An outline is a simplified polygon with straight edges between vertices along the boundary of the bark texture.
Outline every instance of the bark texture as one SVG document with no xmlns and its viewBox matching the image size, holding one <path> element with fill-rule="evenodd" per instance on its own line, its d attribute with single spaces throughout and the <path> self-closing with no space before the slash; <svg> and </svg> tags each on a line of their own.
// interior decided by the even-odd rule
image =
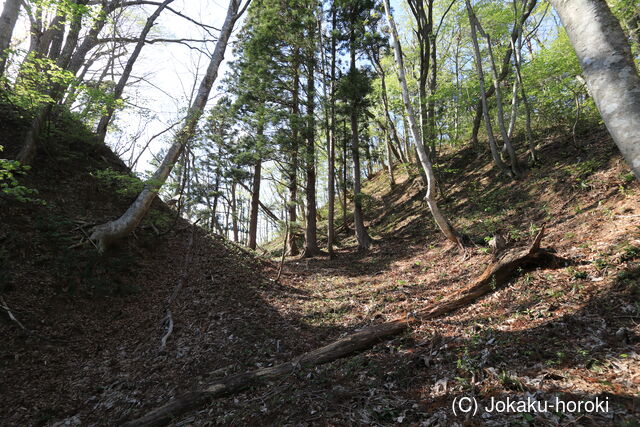
<svg viewBox="0 0 640 427">
<path fill-rule="evenodd" d="M 466 0 L 466 6 L 469 18 L 471 29 L 471 37 L 474 49 L 476 68 L 480 85 L 480 96 L 482 115 L 484 118 L 487 135 L 491 153 L 494 162 L 500 171 L 507 174 L 512 175 L 502 160 L 499 153 L 496 142 L 488 106 L 488 96 L 485 90 L 485 81 L 480 48 L 477 36 L 477 32 L 476 19 L 470 1 Z M 496 86 L 492 86 L 494 92 Z"/>
<path fill-rule="evenodd" d="M 8 58 L 8 52 L 5 51 L 10 47 L 13 32 L 19 15 L 21 2 L 20 0 L 6 0 L 4 3 L 4 7 L 1 15 L 0 16 L 0 76 L 4 74 Z"/>
<path fill-rule="evenodd" d="M 583 70 L 586 83 L 607 128 L 616 144 L 635 175 L 640 181 L 640 77 L 633 58 L 628 40 L 618 21 L 609 8 L 606 2 L 599 0 L 551 0 L 551 4 L 555 7 L 571 41 Z"/>
<path fill-rule="evenodd" d="M 384 0 L 386 15 L 390 25 L 399 81 L 402 89 L 403 99 L 416 149 L 422 168 L 426 176 L 427 186 L 426 200 L 435 222 L 446 237 L 460 247 L 463 247 L 461 237 L 451 225 L 440 209 L 436 201 L 437 185 L 435 176 L 430 158 L 426 151 L 413 108 L 411 102 L 406 80 L 404 62 L 403 58 L 397 30 L 391 11 L 389 0 Z"/>
<path fill-rule="evenodd" d="M 261 178 L 262 161 L 258 159 L 254 168 L 253 182 L 252 186 L 253 188 L 251 194 L 251 209 L 249 227 L 248 245 L 250 249 L 255 250 L 257 246 L 257 237 L 258 219 L 260 199 L 259 201 L 260 194 Z"/>
<path fill-rule="evenodd" d="M 230 0 L 225 20 L 205 75 L 200 84 L 196 97 L 187 113 L 186 121 L 150 182 L 145 187 L 125 213 L 119 219 L 95 227 L 90 238 L 96 243 L 100 251 L 104 251 L 109 245 L 129 235 L 137 226 L 147 213 L 159 189 L 163 185 L 174 166 L 189 139 L 193 137 L 197 123 L 204 111 L 210 92 L 218 74 L 219 67 L 223 60 L 227 45 L 237 19 L 241 0 Z"/>
<path fill-rule="evenodd" d="M 350 109 L 351 141 L 351 148 L 353 161 L 354 201 L 354 226 L 359 250 L 368 250 L 373 243 L 364 224 L 361 189 L 361 176 L 360 153 L 359 143 L 360 143 L 358 118 L 359 110 L 356 100 L 353 100 Z M 353 77 L 356 73 L 356 59 L 355 40 L 352 32 L 350 43 L 350 72 Z"/>
<path fill-rule="evenodd" d="M 317 240 L 317 218 L 316 195 L 316 176 L 315 141 L 315 70 L 316 66 L 315 47 L 315 43 L 311 43 L 312 49 L 306 52 L 307 79 L 306 96 L 307 94 L 306 105 L 305 148 L 306 195 L 305 241 L 304 252 L 304 257 L 312 257 L 320 253 Z M 309 26 L 307 37 L 311 40 L 315 40 L 316 36 L 315 25 L 313 24 Z"/>
</svg>

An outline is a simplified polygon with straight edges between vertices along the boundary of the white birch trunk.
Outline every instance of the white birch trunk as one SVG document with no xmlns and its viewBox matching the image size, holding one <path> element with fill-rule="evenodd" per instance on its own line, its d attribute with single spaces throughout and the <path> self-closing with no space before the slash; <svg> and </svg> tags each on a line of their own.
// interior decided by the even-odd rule
<svg viewBox="0 0 640 427">
<path fill-rule="evenodd" d="M 8 52 L 5 51 L 10 47 L 12 36 L 19 15 L 21 0 L 6 0 L 4 3 L 4 7 L 0 19 L 0 76 L 4 74 L 8 58 Z"/>
<path fill-rule="evenodd" d="M 104 251 L 110 244 L 129 235 L 137 226 L 147 213 L 160 188 L 164 183 L 188 141 L 192 138 L 196 130 L 197 123 L 204 111 L 210 92 L 218 74 L 219 67 L 224 58 L 225 51 L 236 21 L 239 17 L 240 0 L 230 0 L 226 17 L 207 70 L 201 83 L 196 96 L 187 113 L 185 124 L 176 137 L 173 143 L 159 167 L 150 181 L 132 204 L 122 216 L 116 220 L 95 227 L 90 238 L 97 244 L 100 251 Z"/>
<path fill-rule="evenodd" d="M 477 37 L 475 21 L 475 16 L 469 0 L 466 0 L 466 6 L 469 18 L 471 31 L 471 36 L 473 44 L 476 66 L 479 80 L 482 110 L 483 115 L 492 157 L 499 170 L 512 176 L 512 172 L 508 170 L 508 169 L 500 157 L 494 134 L 488 107 L 487 96 L 485 89 L 485 81 L 480 50 Z"/>
<path fill-rule="evenodd" d="M 628 40 L 623 31 L 619 22 L 608 7 L 607 3 L 601 0 L 551 0 L 551 4 L 555 7 L 571 41 L 583 70 L 586 83 L 606 126 L 616 144 L 638 180 L 640 180 L 640 78 L 634 62 Z"/>
<path fill-rule="evenodd" d="M 461 237 L 450 224 L 447 219 L 439 208 L 435 199 L 436 195 L 436 179 L 430 159 L 426 151 L 411 101 L 407 85 L 404 63 L 397 29 L 391 11 L 389 0 L 384 0 L 384 5 L 387 19 L 389 23 L 391 31 L 398 77 L 402 90 L 403 99 L 416 149 L 421 165 L 427 177 L 427 189 L 426 200 L 436 223 L 445 236 L 460 247 L 462 247 Z"/>
</svg>

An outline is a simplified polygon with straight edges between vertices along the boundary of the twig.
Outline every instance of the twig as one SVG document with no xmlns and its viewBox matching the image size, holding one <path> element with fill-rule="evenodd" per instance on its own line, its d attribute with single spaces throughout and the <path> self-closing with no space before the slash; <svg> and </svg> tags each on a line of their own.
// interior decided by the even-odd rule
<svg viewBox="0 0 640 427">
<path fill-rule="evenodd" d="M 165 307 L 166 307 L 166 315 L 163 321 L 168 318 L 168 326 L 167 331 L 163 337 L 162 337 L 160 349 L 161 353 L 164 349 L 167 341 L 173 330 L 174 323 L 170 309 L 171 305 L 176 298 L 179 292 L 184 285 L 184 283 L 187 279 L 189 274 L 189 264 L 191 264 L 192 252 L 192 248 L 194 240 L 195 231 L 199 220 L 192 224 L 192 230 L 187 247 L 181 274 L 177 284 L 171 295 L 167 300 Z"/>
<path fill-rule="evenodd" d="M 283 245 L 283 249 L 282 256 L 281 258 L 277 276 L 276 279 L 276 283 L 280 280 L 283 269 L 284 262 L 286 254 L 287 244 L 287 243 L 289 236 L 289 224 L 288 219 L 286 219 L 285 224 L 285 233 Z"/>
<path fill-rule="evenodd" d="M 84 238 L 80 238 L 82 239 L 77 243 L 71 245 L 66 248 L 68 249 L 73 249 L 82 246 L 86 243 L 86 240 Z"/>
<path fill-rule="evenodd" d="M 3 297 L 0 297 L 1 306 L 7 313 L 10 319 L 15 322 L 19 325 L 22 330 L 28 331 L 26 327 L 15 317 L 6 303 Z"/>
<path fill-rule="evenodd" d="M 167 315 L 164 319 L 168 319 L 168 324 L 167 331 L 161 340 L 161 344 L 160 351 L 163 351 L 166 345 L 167 340 L 171 334 L 173 330 L 174 323 L 173 322 L 172 315 L 170 310 L 167 310 Z"/>
<path fill-rule="evenodd" d="M 100 252 L 100 251 L 96 244 L 90 237 L 82 227 L 79 227 L 79 228 L 85 236 L 92 244 L 97 251 Z"/>
</svg>

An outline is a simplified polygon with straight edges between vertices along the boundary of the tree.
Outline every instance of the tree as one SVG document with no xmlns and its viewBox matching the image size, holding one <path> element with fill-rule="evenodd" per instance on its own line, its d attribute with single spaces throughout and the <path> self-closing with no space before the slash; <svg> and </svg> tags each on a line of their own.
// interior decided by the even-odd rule
<svg viewBox="0 0 640 427">
<path fill-rule="evenodd" d="M 113 100 L 107 108 L 106 112 L 100 120 L 97 127 L 96 132 L 101 141 L 104 141 L 107 132 L 107 128 L 112 118 L 115 108 L 116 102 L 121 98 L 134 66 L 144 46 L 147 42 L 147 37 L 157 19 L 163 11 L 173 0 L 164 0 L 156 9 L 153 14 L 149 16 L 140 34 L 133 51 L 129 57 L 120 78 L 113 91 Z"/>
<path fill-rule="evenodd" d="M 404 61 L 396 25 L 392 15 L 391 8 L 388 0 L 384 0 L 386 16 L 389 23 L 397 66 L 397 75 L 402 88 L 403 99 L 416 149 L 419 157 L 420 162 L 427 178 L 427 192 L 425 197 L 435 222 L 446 237 L 460 247 L 463 247 L 462 240 L 460 236 L 457 232 L 451 225 L 440 209 L 435 199 L 436 195 L 437 185 L 435 176 L 430 158 L 425 148 L 416 117 L 410 98 L 406 80 Z"/>
<path fill-rule="evenodd" d="M 531 14 L 537 4 L 537 0 L 527 0 L 524 10 L 519 20 L 512 30 L 511 35 L 511 42 L 504 54 L 498 78 L 498 82 L 501 83 L 509 74 L 511 69 L 510 64 L 511 58 L 513 51 L 511 47 L 516 41 L 520 30 Z M 472 131 L 471 140 L 473 144 L 477 144 L 478 134 L 483 117 L 483 103 L 480 98 L 477 102 Z M 495 94 L 495 86 L 492 85 L 485 89 L 487 99 Z"/>
<path fill-rule="evenodd" d="M 0 16 L 0 76 L 4 75 L 9 55 L 7 50 L 10 46 L 13 32 L 20 12 L 21 0 L 5 0 L 3 10 Z"/>
<path fill-rule="evenodd" d="M 93 229 L 91 238 L 97 245 L 100 251 L 104 251 L 108 246 L 130 234 L 145 216 L 157 194 L 158 189 L 163 185 L 189 140 L 194 136 L 197 124 L 207 103 L 210 92 L 217 77 L 220 64 L 222 63 L 228 42 L 236 22 L 245 10 L 249 3 L 245 3 L 244 7 L 240 10 L 241 0 L 230 0 L 225 20 L 205 75 L 201 81 L 197 94 L 187 113 L 185 122 L 182 128 L 175 138 L 173 143 L 162 162 L 150 181 L 125 213 L 118 219 L 98 226 Z"/>
<path fill-rule="evenodd" d="M 469 21 L 471 26 L 471 34 L 476 60 L 476 66 L 480 88 L 480 96 L 482 103 L 482 110 L 492 157 L 497 166 L 501 172 L 507 173 L 511 176 L 517 175 L 517 166 L 514 171 L 513 164 L 510 172 L 507 168 L 501 158 L 498 150 L 491 120 L 487 98 L 488 98 L 485 88 L 485 81 L 481 54 L 477 36 L 477 31 L 480 27 L 469 0 L 466 0 L 466 5 L 469 17 Z M 498 79 L 494 77 L 494 90 L 499 87 Z M 500 116 L 503 110 L 499 109 L 498 114 Z M 504 126 L 500 125 L 501 129 L 504 134 Z M 498 102 L 501 106 L 501 101 Z"/>
<path fill-rule="evenodd" d="M 337 10 L 335 0 L 331 4 L 330 15 L 331 13 L 331 22 L 329 71 L 326 70 L 327 65 L 323 45 L 322 20 L 319 20 L 320 29 L 322 61 L 323 76 L 325 81 L 329 81 L 328 88 L 326 83 L 324 84 L 326 136 L 327 138 L 327 163 L 328 175 L 327 180 L 328 200 L 327 207 L 328 211 L 327 218 L 327 248 L 330 258 L 334 256 L 333 248 L 335 237 L 335 204 L 336 190 L 335 163 L 336 157 L 335 153 L 336 145 L 336 111 L 335 100 L 336 92 L 335 88 L 336 76 L 337 30 L 336 32 L 337 20 Z"/>
<path fill-rule="evenodd" d="M 306 27 L 306 37 L 307 45 L 305 50 L 306 66 L 307 73 L 306 78 L 307 82 L 306 87 L 306 107 L 305 140 L 306 201 L 305 239 L 304 257 L 311 257 L 320 253 L 317 241 L 316 176 L 315 153 L 315 97 L 316 93 L 315 84 L 316 53 L 317 41 L 316 21 L 314 12 L 316 8 L 313 2 L 310 3 L 312 9 L 307 18 Z"/>
<path fill-rule="evenodd" d="M 358 69 L 356 62 L 358 52 L 362 50 L 367 40 L 367 30 L 374 22 L 371 16 L 371 11 L 375 6 L 375 2 L 371 0 L 341 0 L 339 4 L 344 36 L 349 54 L 350 63 L 349 72 L 345 81 L 343 79 L 342 93 L 350 102 L 351 148 L 353 162 L 354 196 L 354 226 L 359 249 L 368 250 L 373 242 L 368 233 L 364 223 L 362 204 L 360 152 L 359 115 L 365 106 L 365 96 L 370 90 L 370 78 L 363 71 Z"/>
<path fill-rule="evenodd" d="M 640 77 L 634 61 L 628 41 L 618 21 L 604 1 L 594 0 L 551 0 L 551 4 L 555 7 L 567 32 L 582 67 L 587 85 L 606 126 L 614 140 L 636 177 L 640 181 Z"/>
<path fill-rule="evenodd" d="M 262 153 L 258 149 L 255 161 L 252 183 L 251 197 L 250 214 L 249 225 L 248 246 L 250 249 L 255 250 L 257 246 L 257 237 L 259 213 L 260 196 L 262 165 Z M 261 146 L 264 139 L 264 125 L 261 121 L 258 125 L 257 134 L 257 141 L 259 146 Z"/>
</svg>

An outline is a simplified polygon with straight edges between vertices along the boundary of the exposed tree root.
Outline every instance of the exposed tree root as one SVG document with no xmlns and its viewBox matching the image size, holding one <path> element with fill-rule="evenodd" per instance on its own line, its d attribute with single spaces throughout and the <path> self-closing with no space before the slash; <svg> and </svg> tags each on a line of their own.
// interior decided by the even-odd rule
<svg viewBox="0 0 640 427">
<path fill-rule="evenodd" d="M 174 322 L 170 309 L 173 302 L 184 285 L 188 278 L 189 272 L 189 266 L 191 263 L 193 242 L 194 244 L 194 238 L 196 227 L 198 220 L 192 225 L 192 229 L 187 246 L 184 262 L 178 283 L 171 295 L 168 299 L 166 305 L 166 314 L 163 323 L 167 321 L 167 329 L 161 340 L 160 351 L 164 351 L 168 339 L 172 333 L 174 328 Z"/>
<path fill-rule="evenodd" d="M 560 261 L 561 259 L 549 251 L 539 248 L 544 232 L 544 228 L 539 231 L 532 244 L 528 249 L 512 249 L 507 251 L 497 260 L 488 266 L 480 277 L 467 287 L 446 298 L 446 301 L 418 311 L 417 316 L 423 319 L 432 319 L 452 312 L 468 305 L 488 293 L 505 284 L 518 268 L 528 265 L 540 265 Z"/>
<path fill-rule="evenodd" d="M 514 271 L 528 265 L 538 265 L 556 261 L 558 258 L 550 252 L 539 247 L 544 231 L 544 227 L 538 234 L 528 249 L 513 249 L 507 252 L 498 260 L 487 267 L 482 275 L 466 288 L 451 295 L 447 302 L 432 305 L 419 311 L 413 316 L 376 325 L 354 333 L 313 351 L 306 353 L 291 361 L 275 366 L 223 378 L 211 384 L 207 388 L 180 396 L 166 405 L 151 411 L 141 418 L 124 424 L 128 426 L 155 426 L 166 425 L 176 416 L 205 404 L 212 399 L 233 394 L 291 373 L 298 369 L 311 367 L 331 362 L 368 349 L 375 345 L 407 330 L 412 323 L 420 319 L 432 319 L 452 312 L 460 308 L 467 306 L 482 296 L 487 294 L 508 282 Z"/>
<path fill-rule="evenodd" d="M 22 330 L 27 331 L 27 329 L 13 314 L 11 310 L 3 298 L 4 297 L 0 297 L 0 307 L 4 309 L 11 320 L 15 322 Z"/>
</svg>

